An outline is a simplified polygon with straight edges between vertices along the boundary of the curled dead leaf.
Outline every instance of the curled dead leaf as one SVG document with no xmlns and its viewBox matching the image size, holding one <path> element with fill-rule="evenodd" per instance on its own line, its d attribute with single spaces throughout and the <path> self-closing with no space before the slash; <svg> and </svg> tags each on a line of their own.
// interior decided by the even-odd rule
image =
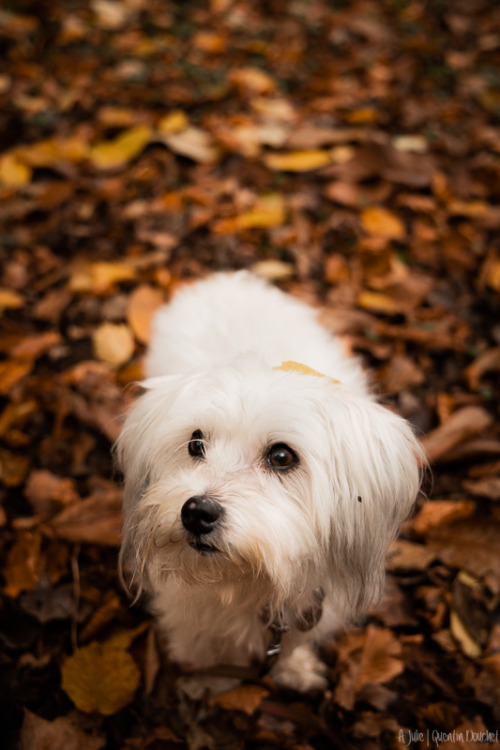
<svg viewBox="0 0 500 750">
<path fill-rule="evenodd" d="M 364 229 L 369 235 L 399 240 L 404 238 L 406 231 L 403 223 L 394 213 L 382 207 L 369 207 L 364 210 L 361 215 L 361 222 Z"/>
</svg>

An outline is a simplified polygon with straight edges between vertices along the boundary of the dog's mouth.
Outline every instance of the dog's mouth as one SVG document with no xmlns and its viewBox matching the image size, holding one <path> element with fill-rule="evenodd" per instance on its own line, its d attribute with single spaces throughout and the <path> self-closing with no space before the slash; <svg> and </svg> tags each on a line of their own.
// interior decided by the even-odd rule
<svg viewBox="0 0 500 750">
<path fill-rule="evenodd" d="M 220 551 L 215 545 L 207 543 L 198 538 L 195 538 L 189 541 L 189 546 L 197 552 L 202 555 L 210 555 L 219 554 Z"/>
</svg>

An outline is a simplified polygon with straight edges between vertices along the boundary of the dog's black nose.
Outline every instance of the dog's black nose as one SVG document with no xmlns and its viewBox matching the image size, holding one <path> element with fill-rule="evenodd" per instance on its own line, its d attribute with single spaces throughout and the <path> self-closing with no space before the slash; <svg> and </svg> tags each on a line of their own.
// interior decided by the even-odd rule
<svg viewBox="0 0 500 750">
<path fill-rule="evenodd" d="M 216 524 L 223 512 L 221 505 L 213 499 L 205 496 L 195 496 L 186 501 L 181 510 L 181 518 L 183 526 L 189 531 L 197 536 L 210 533 L 214 528 Z"/>
</svg>

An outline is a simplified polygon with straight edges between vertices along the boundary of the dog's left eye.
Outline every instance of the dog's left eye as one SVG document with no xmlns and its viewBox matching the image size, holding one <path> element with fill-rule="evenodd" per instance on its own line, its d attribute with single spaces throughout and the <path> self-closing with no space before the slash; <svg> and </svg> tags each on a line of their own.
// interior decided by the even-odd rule
<svg viewBox="0 0 500 750">
<path fill-rule="evenodd" d="M 188 444 L 188 449 L 189 453 L 192 457 L 199 458 L 203 458 L 205 455 L 205 442 L 203 434 L 201 430 L 195 430 L 192 434 L 191 438 Z"/>
<path fill-rule="evenodd" d="M 290 469 L 298 463 L 298 458 L 295 452 L 290 447 L 283 443 L 279 443 L 271 446 L 267 453 L 266 458 L 268 465 L 274 469 L 281 470 Z"/>
</svg>

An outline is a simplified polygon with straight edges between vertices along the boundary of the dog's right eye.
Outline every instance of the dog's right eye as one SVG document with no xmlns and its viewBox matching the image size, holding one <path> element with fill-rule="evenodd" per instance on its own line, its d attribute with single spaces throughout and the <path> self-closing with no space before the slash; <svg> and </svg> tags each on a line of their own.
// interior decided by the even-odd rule
<svg viewBox="0 0 500 750">
<path fill-rule="evenodd" d="M 205 441 L 201 430 L 197 430 L 192 433 L 192 435 L 188 445 L 188 450 L 190 455 L 195 458 L 203 458 L 205 455 Z"/>
</svg>

